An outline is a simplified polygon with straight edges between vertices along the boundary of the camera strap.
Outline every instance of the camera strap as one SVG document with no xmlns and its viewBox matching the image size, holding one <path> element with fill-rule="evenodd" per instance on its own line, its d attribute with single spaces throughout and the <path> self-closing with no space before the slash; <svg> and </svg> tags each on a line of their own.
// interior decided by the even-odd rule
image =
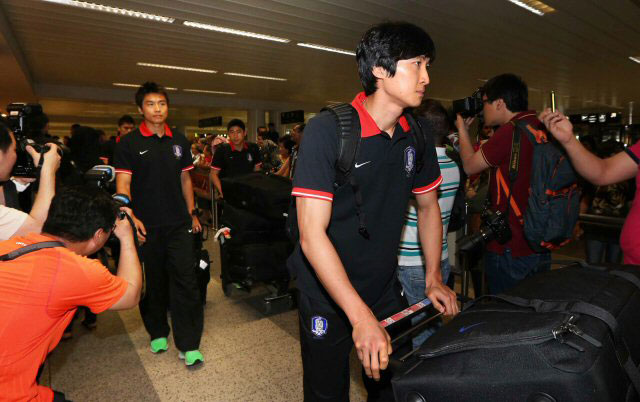
<svg viewBox="0 0 640 402">
<path fill-rule="evenodd" d="M 0 256 L 0 262 L 3 262 L 13 260 L 23 255 L 42 249 L 60 247 L 64 247 L 63 243 L 56 241 L 45 241 L 36 243 L 17 249 L 9 253 Z"/>
<path fill-rule="evenodd" d="M 512 142 L 509 166 L 509 182 L 508 186 L 507 183 L 499 168 L 497 169 L 496 176 L 498 188 L 498 205 L 500 201 L 500 189 L 502 189 L 507 197 L 507 206 L 505 212 L 507 216 L 512 209 L 516 217 L 521 224 L 524 224 L 524 222 L 521 211 L 512 195 L 512 190 L 515 182 L 518 176 L 521 148 L 521 135 L 518 129 L 518 125 L 511 121 L 510 123 L 515 127 L 512 136 Z"/>
</svg>

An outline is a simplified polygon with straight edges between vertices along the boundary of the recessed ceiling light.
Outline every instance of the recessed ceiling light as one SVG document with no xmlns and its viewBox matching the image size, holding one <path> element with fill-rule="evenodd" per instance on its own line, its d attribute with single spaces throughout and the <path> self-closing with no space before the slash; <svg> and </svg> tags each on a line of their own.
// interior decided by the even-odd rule
<svg viewBox="0 0 640 402">
<path fill-rule="evenodd" d="M 214 25 L 206 24 L 190 21 L 183 21 L 183 25 L 190 27 L 213 31 L 230 34 L 253 38 L 285 43 L 289 43 L 291 41 L 286 38 L 282 38 L 269 35 L 262 34 L 245 31 L 223 27 Z"/>
<path fill-rule="evenodd" d="M 211 94 L 234 95 L 237 93 L 233 92 L 216 91 L 210 90 L 190 89 L 183 89 L 184 92 L 204 93 Z"/>
<path fill-rule="evenodd" d="M 138 62 L 137 65 L 142 66 L 148 67 L 161 68 L 179 70 L 194 72 L 198 72 L 214 74 L 218 71 L 213 70 L 197 68 L 177 66 L 170 65 L 166 65 L 150 63 Z"/>
<path fill-rule="evenodd" d="M 114 7 L 82 1 L 70 0 L 42 0 L 42 1 L 59 4 L 77 7 L 95 11 L 106 12 L 123 16 L 133 17 L 137 18 L 150 20 L 159 22 L 172 23 L 176 20 L 173 18 L 157 15 L 126 9 Z"/>
<path fill-rule="evenodd" d="M 297 43 L 298 46 L 300 46 L 314 49 L 327 51 L 342 54 L 353 56 L 356 56 L 355 52 L 347 50 L 336 48 L 326 46 L 322 45 L 307 43 Z"/>
<path fill-rule="evenodd" d="M 637 63 L 640 63 L 640 56 L 635 57 L 631 56 L 630 55 L 629 59 Z"/>
<path fill-rule="evenodd" d="M 228 75 L 235 76 L 253 78 L 270 80 L 281 81 L 287 81 L 287 79 L 285 78 L 272 77 L 255 75 L 246 74 L 229 72 L 225 72 L 224 75 Z"/>
<path fill-rule="evenodd" d="M 112 83 L 112 85 L 120 87 L 127 87 L 138 88 L 142 85 L 138 84 L 120 83 Z M 167 90 L 171 90 L 174 91 L 179 89 L 172 87 L 163 87 L 163 89 Z"/>
<path fill-rule="evenodd" d="M 555 9 L 548 5 L 540 1 L 536 0 L 508 0 L 508 1 L 525 9 L 535 14 L 540 16 L 544 16 L 545 14 L 550 13 L 555 11 Z"/>
</svg>

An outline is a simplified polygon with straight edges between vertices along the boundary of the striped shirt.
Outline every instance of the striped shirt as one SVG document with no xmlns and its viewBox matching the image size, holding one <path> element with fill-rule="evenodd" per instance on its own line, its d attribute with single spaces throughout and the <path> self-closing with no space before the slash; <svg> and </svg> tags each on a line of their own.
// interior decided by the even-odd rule
<svg viewBox="0 0 640 402">
<path fill-rule="evenodd" d="M 438 202 L 440 207 L 443 227 L 442 252 L 441 260 L 448 259 L 447 231 L 453 205 L 457 190 L 460 184 L 460 171 L 457 164 L 445 154 L 445 147 L 436 147 L 436 151 L 440 169 L 443 180 L 438 190 Z M 405 215 L 405 221 L 398 253 L 398 265 L 405 266 L 411 266 L 426 265 L 418 236 L 416 200 L 412 197 Z"/>
</svg>

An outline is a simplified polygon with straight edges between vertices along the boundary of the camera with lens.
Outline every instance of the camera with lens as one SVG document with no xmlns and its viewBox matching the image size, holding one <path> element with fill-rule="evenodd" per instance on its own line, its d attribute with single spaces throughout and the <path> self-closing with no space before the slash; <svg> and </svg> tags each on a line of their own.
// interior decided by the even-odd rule
<svg viewBox="0 0 640 402">
<path fill-rule="evenodd" d="M 46 144 L 37 144 L 30 138 L 26 129 L 26 121 L 31 117 L 39 115 L 43 113 L 42 106 L 38 104 L 12 103 L 7 106 L 7 119 L 16 141 L 16 151 L 17 157 L 16 162 L 12 171 L 12 176 L 28 178 L 37 178 L 39 175 L 40 166 L 35 166 L 33 159 L 25 149 L 28 145 L 41 155 L 47 152 L 51 148 Z M 42 165 L 42 157 L 40 163 Z"/>
<path fill-rule="evenodd" d="M 504 214 L 499 211 L 493 211 L 487 208 L 482 212 L 482 224 L 478 232 L 464 237 L 458 241 L 458 249 L 462 252 L 467 252 L 476 251 L 489 241 L 496 240 L 499 244 L 504 244 L 511 239 L 512 235 L 508 220 L 508 215 Z"/>
<path fill-rule="evenodd" d="M 480 89 L 477 89 L 471 96 L 461 99 L 452 101 L 453 115 L 459 114 L 463 117 L 473 117 L 481 113 L 483 109 L 482 93 Z"/>
</svg>

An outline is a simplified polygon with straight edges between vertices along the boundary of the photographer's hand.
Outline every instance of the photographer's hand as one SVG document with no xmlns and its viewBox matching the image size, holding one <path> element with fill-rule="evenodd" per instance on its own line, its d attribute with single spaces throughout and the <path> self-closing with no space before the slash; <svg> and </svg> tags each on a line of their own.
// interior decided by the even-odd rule
<svg viewBox="0 0 640 402">
<path fill-rule="evenodd" d="M 140 243 L 141 244 L 145 242 L 146 240 L 146 230 L 142 222 L 136 218 L 131 209 L 127 207 L 121 207 L 120 209 L 128 214 L 132 219 L 135 225 L 136 229 L 137 236 Z M 127 221 L 127 225 L 130 226 L 127 219 L 124 219 Z"/>
<path fill-rule="evenodd" d="M 50 149 L 44 154 L 44 159 L 42 169 L 45 170 L 45 169 L 49 172 L 56 172 L 60 165 L 61 157 L 56 144 L 52 143 L 48 143 L 47 145 Z M 41 154 L 34 149 L 31 145 L 27 145 L 25 149 L 29 154 L 32 158 L 35 166 L 39 166 Z"/>
<path fill-rule="evenodd" d="M 115 228 L 113 234 L 117 237 L 121 244 L 124 243 L 133 243 L 133 229 L 128 219 L 117 217 L 115 224 Z M 126 213 L 130 216 L 132 216 L 132 213 L 130 209 L 126 207 L 121 207 L 120 210 Z"/>
<path fill-rule="evenodd" d="M 470 117 L 464 118 L 459 114 L 456 115 L 456 120 L 455 125 L 458 130 L 459 133 L 464 130 L 464 134 L 468 135 L 469 129 L 471 125 L 475 119 L 475 117 Z"/>
</svg>

